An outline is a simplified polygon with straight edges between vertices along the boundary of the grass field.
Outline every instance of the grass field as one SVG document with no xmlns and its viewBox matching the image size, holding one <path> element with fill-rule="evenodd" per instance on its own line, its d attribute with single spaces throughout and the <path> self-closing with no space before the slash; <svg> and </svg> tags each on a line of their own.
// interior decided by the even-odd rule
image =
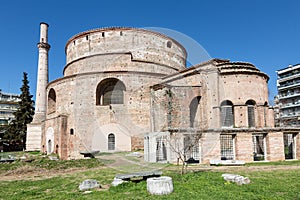
<svg viewBox="0 0 300 200">
<path fill-rule="evenodd" d="M 0 194 L 0 199 L 71 199 L 174 199 L 191 199 L 195 200 L 200 199 L 264 199 L 277 200 L 275 199 L 289 200 L 300 199 L 300 183 L 299 179 L 300 175 L 299 161 L 270 163 L 266 163 L 252 164 L 256 167 L 262 165 L 265 169 L 261 171 L 257 168 L 250 170 L 251 164 L 234 172 L 240 175 L 249 177 L 252 182 L 247 185 L 238 185 L 224 181 L 221 175 L 228 172 L 225 167 L 217 171 L 196 171 L 181 175 L 176 171 L 170 170 L 173 166 L 168 167 L 164 169 L 164 175 L 172 177 L 174 188 L 174 192 L 169 195 L 158 196 L 150 195 L 147 191 L 145 181 L 137 183 L 125 183 L 116 187 L 110 187 L 110 183 L 118 172 L 111 168 L 107 167 L 96 159 L 69 161 L 53 161 L 43 158 L 39 158 L 29 163 L 19 161 L 9 164 L 0 164 Z M 100 189 L 95 189 L 90 193 L 86 193 L 78 189 L 79 184 L 86 179 L 97 179 L 103 187 Z M 44 170 L 46 175 L 35 176 L 34 171 L 41 171 Z M 1 178 L 12 175 L 15 174 L 16 178 L 9 180 Z M 27 178 L 22 179 L 22 168 L 25 175 L 27 172 Z M 74 172 L 63 173 L 69 169 L 73 169 Z M 277 169 L 272 169 L 274 166 L 283 166 Z M 32 168 L 28 173 L 27 168 Z M 28 177 L 32 172 L 32 177 Z M 269 167 L 271 170 L 265 170 Z"/>
</svg>

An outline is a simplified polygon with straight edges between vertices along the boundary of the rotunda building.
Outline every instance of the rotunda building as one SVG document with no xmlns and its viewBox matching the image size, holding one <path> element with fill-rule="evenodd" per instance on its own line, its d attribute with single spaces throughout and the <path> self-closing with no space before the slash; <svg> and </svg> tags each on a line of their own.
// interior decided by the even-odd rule
<svg viewBox="0 0 300 200">
<path fill-rule="evenodd" d="M 289 159 L 298 159 L 300 151 L 297 147 L 300 143 L 299 128 L 283 127 L 274 127 L 274 112 L 268 101 L 268 76 L 252 64 L 244 62 L 233 62 L 221 59 L 213 59 L 186 68 L 186 49 L 174 39 L 156 32 L 137 28 L 116 27 L 96 29 L 80 33 L 69 39 L 65 47 L 66 64 L 63 70 L 63 77 L 48 83 L 48 52 L 50 48 L 47 38 L 48 23 L 41 23 L 41 36 L 38 44 L 39 54 L 36 111 L 33 122 L 27 126 L 27 151 L 38 150 L 48 154 L 57 154 L 62 159 L 75 159 L 90 156 L 96 152 L 132 151 L 138 149 L 144 149 L 144 160 L 150 162 L 182 162 L 228 164 L 258 161 L 275 161 Z"/>
<path fill-rule="evenodd" d="M 59 153 L 62 158 L 77 158 L 81 152 L 98 150 L 102 152 L 109 151 L 128 151 L 135 149 L 143 148 L 143 135 L 150 130 L 150 91 L 149 86 L 160 81 L 162 77 L 185 69 L 186 57 L 186 51 L 178 42 L 161 34 L 141 29 L 129 28 L 105 28 L 87 31 L 76 35 L 67 42 L 65 49 L 67 62 L 64 71 L 64 77 L 50 82 L 47 87 L 47 109 L 45 125 L 45 133 L 42 145 L 44 151 L 48 153 L 54 152 Z"/>
</svg>

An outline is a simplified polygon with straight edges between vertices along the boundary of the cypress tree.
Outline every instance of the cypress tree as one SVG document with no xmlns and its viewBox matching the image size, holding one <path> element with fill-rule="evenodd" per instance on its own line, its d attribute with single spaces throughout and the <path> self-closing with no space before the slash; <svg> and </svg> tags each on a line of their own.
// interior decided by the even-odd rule
<svg viewBox="0 0 300 200">
<path fill-rule="evenodd" d="M 8 125 L 8 128 L 5 135 L 5 139 L 9 140 L 10 141 L 16 141 L 14 142 L 21 141 L 23 144 L 23 149 L 25 149 L 26 140 L 27 124 L 28 124 L 32 121 L 34 113 L 34 102 L 32 99 L 33 95 L 30 94 L 29 88 L 29 83 L 26 72 L 23 72 L 23 81 L 22 79 L 23 84 L 21 88 L 20 89 L 21 91 L 20 100 L 18 104 L 18 108 L 14 114 L 15 119 Z"/>
</svg>

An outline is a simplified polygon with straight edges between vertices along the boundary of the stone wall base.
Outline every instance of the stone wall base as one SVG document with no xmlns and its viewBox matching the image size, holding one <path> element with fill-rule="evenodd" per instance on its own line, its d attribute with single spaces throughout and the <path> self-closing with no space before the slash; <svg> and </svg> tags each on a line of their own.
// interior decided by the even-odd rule
<svg viewBox="0 0 300 200">
<path fill-rule="evenodd" d="M 27 125 L 26 145 L 26 151 L 41 151 L 41 146 L 42 128 L 42 123 L 31 123 Z"/>
<path fill-rule="evenodd" d="M 133 150 L 144 149 L 144 139 L 143 137 L 133 136 L 131 138 L 131 149 Z"/>
</svg>

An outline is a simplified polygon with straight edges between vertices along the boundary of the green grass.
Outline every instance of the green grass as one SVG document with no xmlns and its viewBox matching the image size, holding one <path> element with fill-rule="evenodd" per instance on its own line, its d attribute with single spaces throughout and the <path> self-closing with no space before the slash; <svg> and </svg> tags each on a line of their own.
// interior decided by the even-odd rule
<svg viewBox="0 0 300 200">
<path fill-rule="evenodd" d="M 292 169 L 284 170 L 280 169 L 269 171 L 256 171 L 247 170 L 249 166 L 265 165 L 270 167 L 278 165 L 287 165 L 300 165 L 300 161 L 268 162 L 262 162 L 247 164 L 247 166 L 239 171 L 234 173 L 251 178 L 251 183 L 247 185 L 237 185 L 234 183 L 225 182 L 221 176 L 225 172 L 217 172 L 207 171 L 188 173 L 181 176 L 178 171 L 170 170 L 173 166 L 165 166 L 164 175 L 172 177 L 174 188 L 174 192 L 168 195 L 159 196 L 151 195 L 147 192 L 147 188 L 146 181 L 135 183 L 132 182 L 123 184 L 116 187 L 109 187 L 114 177 L 119 171 L 106 167 L 102 167 L 102 162 L 96 159 L 91 159 L 64 161 L 52 161 L 37 155 L 32 155 L 35 160 L 30 163 L 19 161 L 9 164 L 0 164 L 0 180 L 2 176 L 10 170 L 21 170 L 27 167 L 31 167 L 35 170 L 44 169 L 54 173 L 62 171 L 69 168 L 83 168 L 86 170 L 66 174 L 58 175 L 53 174 L 50 178 L 45 176 L 40 176 L 31 180 L 18 180 L 0 181 L 0 196 L 0 200 L 21 199 L 25 200 L 30 199 L 62 199 L 66 200 L 89 199 L 111 199 L 115 200 L 122 199 L 141 199 L 145 200 L 158 199 L 189 199 L 196 200 L 200 199 L 211 200 L 219 199 L 226 200 L 252 199 L 271 200 L 293 200 L 300 199 L 300 180 L 300 169 Z M 79 184 L 86 179 L 96 179 L 105 189 L 93 189 L 92 193 L 86 194 L 78 189 Z"/>
<path fill-rule="evenodd" d="M 108 190 L 94 190 L 89 194 L 84 194 L 84 192 L 78 190 L 79 183 L 86 179 L 90 178 L 98 180 L 103 185 L 110 184 L 116 172 L 110 169 L 102 169 L 104 170 L 89 171 L 42 180 L 30 181 L 0 181 L 1 190 L 0 199 L 115 199 L 204 199 L 264 199 L 277 200 L 300 199 L 300 193 L 299 189 L 300 185 L 298 178 L 300 174 L 299 170 L 295 170 L 267 172 L 248 172 L 240 175 L 248 176 L 251 180 L 251 184 L 239 186 L 233 183 L 228 183 L 223 180 L 221 172 L 202 172 L 188 173 L 182 176 L 176 173 L 166 171 L 166 175 L 173 177 L 174 191 L 171 195 L 156 196 L 148 194 L 146 188 L 146 182 L 132 183 L 132 182 L 123 184 L 116 187 L 112 187 Z"/>
<path fill-rule="evenodd" d="M 291 165 L 289 166 L 296 165 L 300 165 L 300 160 L 283 160 L 285 161 L 271 162 L 259 161 L 257 162 L 247 163 L 246 166 L 266 166 L 271 165 L 275 166 L 282 165 Z"/>
</svg>

